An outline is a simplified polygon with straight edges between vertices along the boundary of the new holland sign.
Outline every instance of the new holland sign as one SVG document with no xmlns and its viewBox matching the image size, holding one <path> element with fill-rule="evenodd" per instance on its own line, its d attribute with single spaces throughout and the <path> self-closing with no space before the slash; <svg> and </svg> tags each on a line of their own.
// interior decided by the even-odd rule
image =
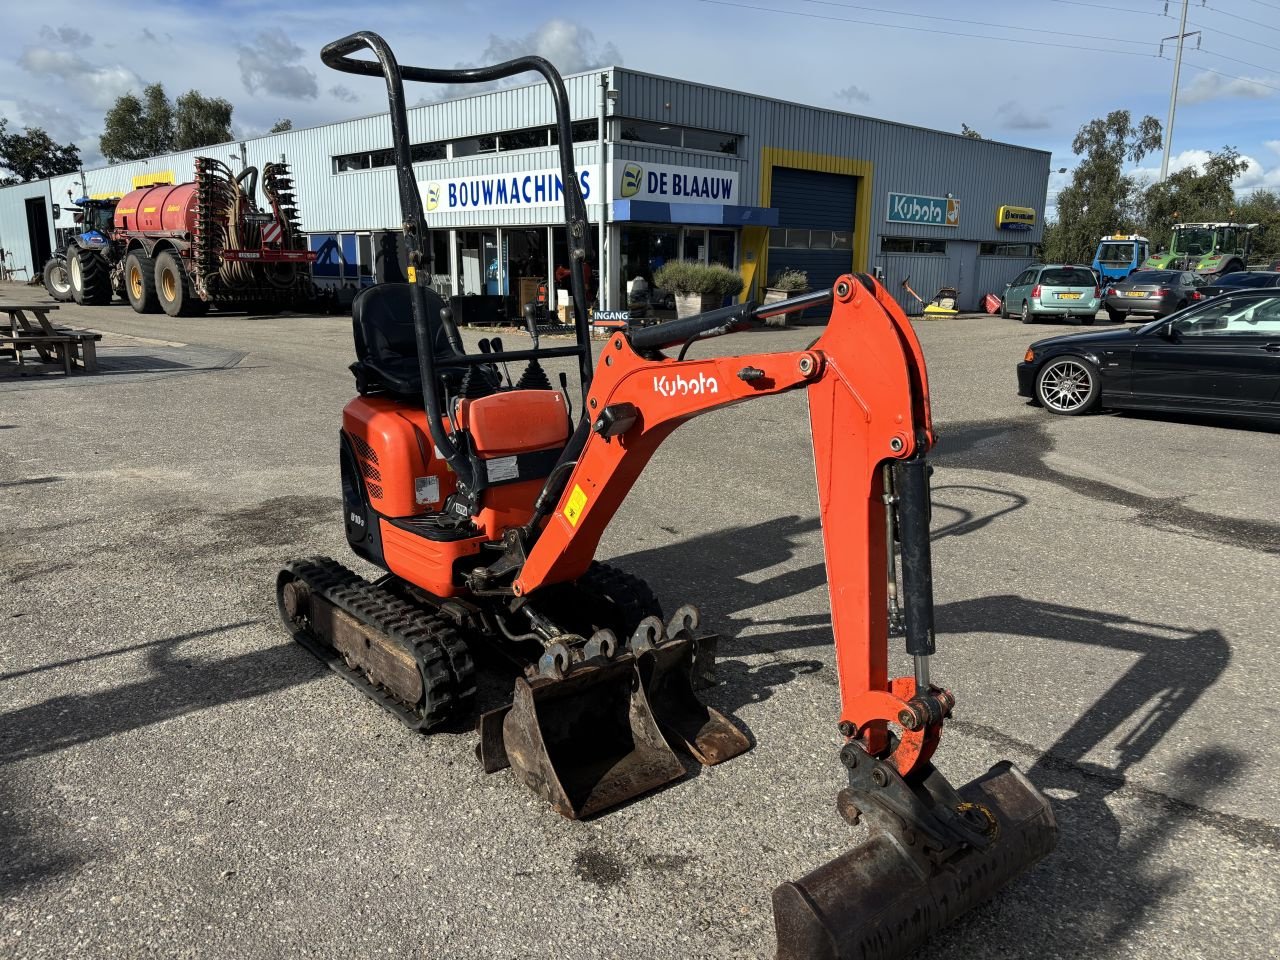
<svg viewBox="0 0 1280 960">
<path fill-rule="evenodd" d="M 960 200 L 953 197 L 935 197 L 890 193 L 888 197 L 888 222 L 916 224 L 950 227 L 958 227 L 960 220 Z"/>
</svg>

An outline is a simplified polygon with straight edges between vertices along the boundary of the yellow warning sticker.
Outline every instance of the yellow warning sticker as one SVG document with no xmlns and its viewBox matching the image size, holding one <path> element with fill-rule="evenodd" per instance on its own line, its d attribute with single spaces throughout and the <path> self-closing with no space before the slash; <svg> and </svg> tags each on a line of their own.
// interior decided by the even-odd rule
<svg viewBox="0 0 1280 960">
<path fill-rule="evenodd" d="M 575 484 L 571 492 L 563 513 L 566 520 L 575 528 L 587 503 L 587 496 L 580 486 Z"/>
<path fill-rule="evenodd" d="M 416 268 L 410 264 L 407 269 L 408 282 L 412 283 L 416 283 Z"/>
</svg>

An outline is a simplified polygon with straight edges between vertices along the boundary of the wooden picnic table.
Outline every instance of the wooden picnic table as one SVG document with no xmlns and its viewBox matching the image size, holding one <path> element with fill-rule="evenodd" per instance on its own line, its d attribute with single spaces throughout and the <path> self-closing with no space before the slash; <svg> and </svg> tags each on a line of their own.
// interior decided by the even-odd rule
<svg viewBox="0 0 1280 960">
<path fill-rule="evenodd" d="M 19 367 L 23 366 L 23 350 L 29 347 L 35 350 L 43 362 L 60 362 L 68 375 L 74 361 L 79 360 L 87 374 L 97 371 L 96 344 L 101 338 L 101 334 L 54 325 L 47 314 L 60 308 L 53 304 L 0 304 L 0 312 L 9 315 L 9 324 L 0 324 L 0 345 L 9 344 L 14 351 Z"/>
</svg>

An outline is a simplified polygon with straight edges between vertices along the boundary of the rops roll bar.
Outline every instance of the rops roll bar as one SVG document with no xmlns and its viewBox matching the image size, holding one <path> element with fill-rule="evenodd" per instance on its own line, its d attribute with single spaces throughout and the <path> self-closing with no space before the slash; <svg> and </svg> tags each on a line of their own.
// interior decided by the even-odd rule
<svg viewBox="0 0 1280 960">
<path fill-rule="evenodd" d="M 521 57 L 491 66 L 462 69 L 446 69 L 400 66 L 385 39 L 370 31 L 360 31 L 324 46 L 320 57 L 327 66 L 344 73 L 385 78 L 390 109 L 392 144 L 403 223 L 402 230 L 409 263 L 410 298 L 427 421 L 433 441 L 469 493 L 475 486 L 470 462 L 445 429 L 438 396 L 431 328 L 423 287 L 430 281 L 431 255 L 421 198 L 412 167 L 404 87 L 405 80 L 433 83 L 483 83 L 531 71 L 541 74 L 549 84 L 554 100 L 567 238 L 571 263 L 570 286 L 574 309 L 577 346 L 507 353 L 506 358 L 577 356 L 584 401 L 592 378 L 591 346 L 583 266 L 589 259 L 592 246 L 585 205 L 573 163 L 573 145 L 567 92 L 560 74 L 553 65 L 541 57 Z M 466 354 L 452 317 L 440 317 L 447 337 L 459 357 L 449 357 L 450 367 L 493 363 L 492 354 Z M 348 56 L 363 48 L 372 51 L 377 62 Z"/>
</svg>

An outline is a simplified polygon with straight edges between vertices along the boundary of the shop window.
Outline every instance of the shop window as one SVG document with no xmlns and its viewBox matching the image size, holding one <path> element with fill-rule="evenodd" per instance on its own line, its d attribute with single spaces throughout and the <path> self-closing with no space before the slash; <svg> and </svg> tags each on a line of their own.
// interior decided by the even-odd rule
<svg viewBox="0 0 1280 960">
<path fill-rule="evenodd" d="M 624 121 L 622 132 L 622 139 L 639 142 L 678 147 L 682 146 L 682 131 L 679 127 L 642 121 Z"/>
<path fill-rule="evenodd" d="M 942 240 L 881 236 L 881 253 L 905 253 L 946 255 L 946 241 Z"/>
<path fill-rule="evenodd" d="M 529 149 L 548 146 L 548 128 L 536 128 L 527 130 L 516 131 L 500 134 L 498 138 L 498 150 L 503 151 Z"/>
<path fill-rule="evenodd" d="M 687 149 L 692 149 L 736 155 L 738 151 L 738 137 L 731 135 L 709 131 L 685 128 L 683 132 L 684 139 L 683 146 Z"/>
<path fill-rule="evenodd" d="M 461 157 L 497 153 L 497 138 L 493 135 L 486 135 L 477 137 L 465 138 L 453 141 L 452 150 L 454 157 Z"/>
<path fill-rule="evenodd" d="M 575 121 L 571 125 L 572 140 L 574 143 L 593 142 L 598 139 L 598 122 L 594 120 Z M 558 127 L 552 126 L 549 130 L 549 143 L 554 146 L 559 144 Z"/>
<path fill-rule="evenodd" d="M 446 148 L 444 143 L 422 143 L 411 146 L 411 159 L 413 163 L 437 161 L 446 159 Z"/>
<path fill-rule="evenodd" d="M 333 169 L 335 173 L 366 169 L 371 167 L 369 152 L 360 153 L 337 156 L 333 157 Z"/>
<path fill-rule="evenodd" d="M 851 231 L 832 231 L 832 240 L 831 249 L 836 250 L 852 250 L 853 235 Z"/>
<path fill-rule="evenodd" d="M 810 231 L 806 229 L 789 229 L 786 230 L 786 247 L 789 249 L 808 249 L 810 244 Z"/>
<path fill-rule="evenodd" d="M 374 259 L 371 233 L 356 234 L 357 248 L 357 256 L 359 283 L 362 286 L 372 285 L 374 281 Z"/>
<path fill-rule="evenodd" d="M 980 244 L 979 255 L 984 256 L 1011 257 L 1019 257 L 1024 258 L 1038 256 L 1039 244 L 1023 243 L 984 242 Z"/>
<path fill-rule="evenodd" d="M 812 230 L 810 233 L 810 240 L 809 245 L 810 249 L 821 250 L 827 250 L 831 249 L 831 243 L 832 231 L 826 230 Z"/>
<path fill-rule="evenodd" d="M 769 235 L 769 246 L 773 248 L 826 250 L 852 250 L 852 231 L 812 230 L 785 228 L 771 228 Z"/>
</svg>

